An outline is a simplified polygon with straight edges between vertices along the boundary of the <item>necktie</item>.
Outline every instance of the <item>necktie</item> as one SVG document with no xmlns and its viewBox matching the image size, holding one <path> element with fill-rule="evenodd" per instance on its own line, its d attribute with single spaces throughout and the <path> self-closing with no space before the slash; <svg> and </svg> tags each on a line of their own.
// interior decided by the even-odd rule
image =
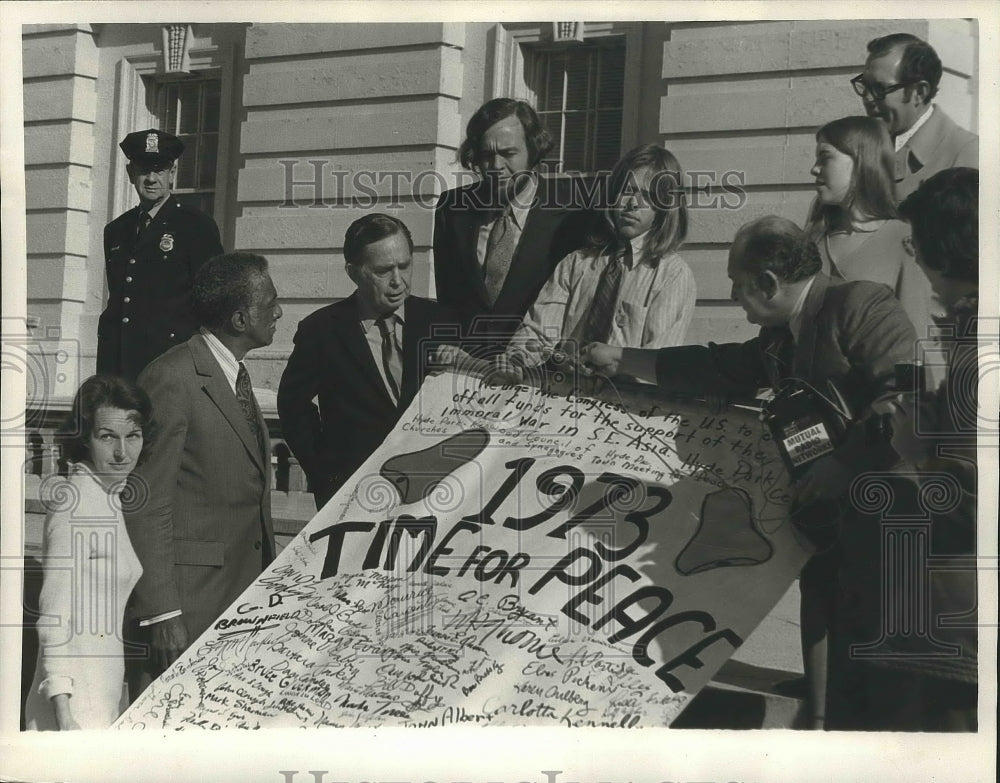
<svg viewBox="0 0 1000 783">
<path fill-rule="evenodd" d="M 395 317 L 391 314 L 379 317 L 376 322 L 382 337 L 382 362 L 386 380 L 394 402 L 398 404 L 400 397 L 400 390 L 399 385 L 402 372 L 400 355 L 394 334 L 390 332 L 388 320 Z"/>
<path fill-rule="evenodd" d="M 151 223 L 152 219 L 148 212 L 141 211 L 139 217 L 137 228 L 137 238 L 141 236 Z"/>
<path fill-rule="evenodd" d="M 495 222 L 488 236 L 484 262 L 484 279 L 489 305 L 493 305 L 497 299 L 505 281 L 514 253 L 516 245 L 515 226 L 510 205 Z"/>
<path fill-rule="evenodd" d="M 236 397 L 245 418 L 250 428 L 257 441 L 259 449 L 263 453 L 264 448 L 262 435 L 257 415 L 257 410 L 249 374 L 243 362 L 239 362 L 239 369 L 236 381 Z"/>
<path fill-rule="evenodd" d="M 631 244 L 626 242 L 626 246 L 612 256 L 603 270 L 591 305 L 588 312 L 582 339 L 584 345 L 591 342 L 606 342 L 610 339 L 620 286 L 626 260 L 631 257 Z"/>
</svg>

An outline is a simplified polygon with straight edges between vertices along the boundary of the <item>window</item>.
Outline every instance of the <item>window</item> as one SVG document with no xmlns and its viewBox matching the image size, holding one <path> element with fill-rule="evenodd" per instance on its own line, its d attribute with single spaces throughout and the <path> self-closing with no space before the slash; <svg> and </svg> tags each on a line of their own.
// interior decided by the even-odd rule
<svg viewBox="0 0 1000 783">
<path fill-rule="evenodd" d="M 535 95 L 535 108 L 557 143 L 544 162 L 548 171 L 559 173 L 608 171 L 620 156 L 624 102 L 625 40 L 623 36 L 607 36 L 576 44 L 532 47 L 526 54 L 526 75 L 529 88 Z"/>
<path fill-rule="evenodd" d="M 184 153 L 179 160 L 173 193 L 179 202 L 198 209 L 209 215 L 214 214 L 216 190 L 216 172 L 220 134 L 221 78 L 216 72 L 196 72 L 191 74 L 177 77 L 161 77 L 155 80 L 151 93 L 151 100 L 158 127 L 179 137 L 185 145 Z"/>
</svg>

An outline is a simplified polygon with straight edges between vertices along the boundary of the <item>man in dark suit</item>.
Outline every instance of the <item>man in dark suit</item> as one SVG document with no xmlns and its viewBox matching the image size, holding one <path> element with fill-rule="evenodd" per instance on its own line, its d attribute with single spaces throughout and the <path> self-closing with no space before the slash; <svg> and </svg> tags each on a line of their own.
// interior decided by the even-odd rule
<svg viewBox="0 0 1000 783">
<path fill-rule="evenodd" d="M 502 349 L 560 259 L 584 244 L 589 214 L 579 210 L 581 196 L 573 191 L 571 180 L 551 180 L 539 175 L 539 165 L 554 143 L 534 110 L 526 102 L 497 97 L 480 107 L 471 118 L 459 154 L 462 166 L 480 174 L 481 181 L 446 191 L 440 198 L 435 211 L 434 248 L 435 276 L 438 300 L 456 312 L 466 335 L 479 334 L 484 348 Z"/>
<path fill-rule="evenodd" d="M 730 249 L 728 273 L 732 283 L 732 298 L 742 306 L 750 322 L 762 326 L 759 336 L 745 343 L 681 346 L 656 350 L 619 348 L 594 343 L 585 349 L 585 362 L 606 375 L 622 374 L 656 382 L 662 390 L 683 394 L 745 397 L 764 387 L 778 387 L 783 378 L 800 378 L 821 391 L 832 379 L 852 411 L 860 413 L 894 394 L 895 365 L 914 362 L 915 331 L 889 287 L 865 281 L 838 284 L 822 273 L 815 247 L 792 221 L 770 215 L 741 227 Z M 865 470 L 892 463 L 896 457 L 887 443 L 874 448 L 867 443 L 862 426 L 851 427 L 842 445 L 829 456 L 818 459 L 797 487 L 800 502 L 840 497 L 854 476 Z"/>
<path fill-rule="evenodd" d="M 921 182 L 944 169 L 962 166 L 978 168 L 978 136 L 960 127 L 933 101 L 942 75 L 942 63 L 934 49 L 926 42 L 911 34 L 898 33 L 871 40 L 867 45 L 868 53 L 864 72 L 852 80 L 852 86 L 862 99 L 868 116 L 878 118 L 885 123 L 895 144 L 895 194 L 900 201 L 917 189 Z"/>
<path fill-rule="evenodd" d="M 243 359 L 248 351 L 270 344 L 282 311 L 263 256 L 237 252 L 214 257 L 200 268 L 194 282 L 193 300 L 202 327 L 198 333 L 155 360 L 140 375 L 139 384 L 150 396 L 157 435 L 133 475 L 136 508 L 125 515 L 129 534 L 144 571 L 133 593 L 133 612 L 141 627 L 139 637 L 153 649 L 143 668 L 145 675 L 155 677 L 220 616 L 273 559 L 275 551 L 270 505 L 270 467 L 268 434 Z M 141 688 L 146 680 L 133 669 L 130 680 Z"/>
<path fill-rule="evenodd" d="M 846 500 L 851 483 L 864 472 L 885 469 L 898 461 L 888 441 L 872 442 L 866 433 L 865 421 L 875 405 L 884 404 L 894 395 L 895 365 L 914 362 L 915 330 L 889 286 L 865 281 L 835 283 L 820 271 L 822 264 L 816 247 L 793 222 L 769 215 L 741 227 L 730 249 L 728 273 L 732 283 L 732 298 L 742 306 L 750 322 L 762 326 L 759 336 L 745 343 L 701 346 L 682 346 L 655 350 L 633 349 L 594 344 L 584 349 L 584 362 L 605 375 L 625 374 L 656 382 L 662 390 L 680 394 L 747 397 L 764 387 L 778 388 L 784 378 L 797 378 L 828 395 L 827 381 L 833 381 L 854 417 L 841 442 L 829 453 L 814 460 L 794 486 L 802 524 L 808 524 L 812 504 Z M 873 557 L 873 553 L 842 553 L 835 542 L 820 556 L 812 559 L 801 574 L 803 655 L 809 690 L 810 726 L 822 729 L 826 717 L 827 629 L 831 621 L 837 575 L 843 557 Z"/>
<path fill-rule="evenodd" d="M 294 339 L 294 348 L 280 382 L 277 400 L 282 429 L 289 446 L 305 472 L 319 510 L 382 442 L 414 397 L 430 364 L 431 344 L 435 325 L 455 324 L 447 309 L 431 300 L 410 295 L 413 243 L 407 227 L 398 219 L 382 214 L 369 214 L 352 223 L 345 234 L 344 251 L 348 275 L 358 287 L 354 295 L 318 310 L 301 321 Z"/>
<path fill-rule="evenodd" d="M 141 203 L 104 227 L 104 246 L 109 297 L 99 321 L 98 334 L 97 372 L 135 378 L 150 361 L 170 348 L 186 341 L 199 327 L 191 305 L 191 289 L 196 271 L 207 259 L 222 252 L 218 228 L 212 218 L 192 208 L 181 205 L 171 193 L 183 144 L 177 137 L 162 131 L 151 129 L 129 133 L 119 145 L 129 161 L 127 172 Z"/>
</svg>

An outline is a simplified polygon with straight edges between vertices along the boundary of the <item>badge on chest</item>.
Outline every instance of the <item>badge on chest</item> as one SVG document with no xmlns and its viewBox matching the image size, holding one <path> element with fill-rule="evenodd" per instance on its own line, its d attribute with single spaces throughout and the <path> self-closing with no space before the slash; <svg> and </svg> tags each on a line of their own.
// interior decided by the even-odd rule
<svg viewBox="0 0 1000 783">
<path fill-rule="evenodd" d="M 174 247 L 174 236 L 170 233 L 164 233 L 160 240 L 159 247 L 160 251 L 166 253 L 171 251 Z"/>
</svg>

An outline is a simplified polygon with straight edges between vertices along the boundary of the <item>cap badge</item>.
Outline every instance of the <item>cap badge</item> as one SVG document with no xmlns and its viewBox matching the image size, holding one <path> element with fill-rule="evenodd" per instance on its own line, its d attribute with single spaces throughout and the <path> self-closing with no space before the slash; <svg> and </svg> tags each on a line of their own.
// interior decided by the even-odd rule
<svg viewBox="0 0 1000 783">
<path fill-rule="evenodd" d="M 174 244 L 174 238 L 172 234 L 166 233 L 161 238 L 159 245 L 159 249 L 164 253 L 172 251 Z"/>
<path fill-rule="evenodd" d="M 158 140 L 158 134 L 151 132 L 146 135 L 145 144 L 145 152 L 157 154 L 159 153 Z"/>
</svg>

